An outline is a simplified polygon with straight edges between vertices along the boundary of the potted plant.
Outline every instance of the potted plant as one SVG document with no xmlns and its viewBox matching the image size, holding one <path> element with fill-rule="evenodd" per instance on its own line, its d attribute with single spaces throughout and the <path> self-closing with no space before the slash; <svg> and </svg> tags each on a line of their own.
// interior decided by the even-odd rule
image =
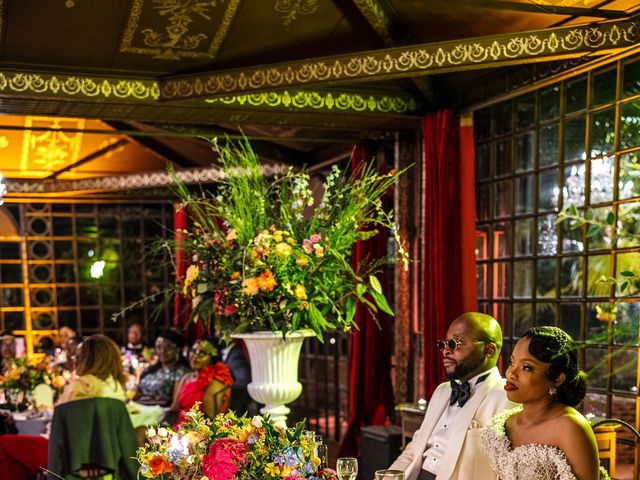
<svg viewBox="0 0 640 480">
<path fill-rule="evenodd" d="M 327 330 L 348 331 L 355 327 L 354 318 L 357 303 L 375 313 L 381 311 L 393 315 L 376 275 L 388 258 L 365 259 L 355 269 L 351 264 L 351 251 L 356 242 L 377 235 L 379 226 L 391 229 L 398 244 L 398 256 L 407 268 L 408 256 L 394 228 L 392 213 L 383 209 L 381 197 L 395 181 L 400 172 L 378 173 L 370 163 L 358 166 L 349 175 L 333 165 L 316 198 L 311 188 L 308 173 L 290 168 L 268 179 L 251 145 L 245 140 L 238 143 L 212 143 L 219 155 L 223 176 L 215 191 L 194 193 L 173 175 L 176 193 L 192 221 L 192 228 L 178 232 L 179 240 L 155 245 L 173 257 L 175 251 L 180 251 L 189 264 L 184 275 L 173 288 L 190 300 L 190 319 L 203 324 L 207 330 L 219 333 L 223 339 L 242 338 L 248 347 L 252 368 L 253 381 L 249 388 L 250 395 L 259 402 L 266 404 L 266 412 L 282 421 L 288 410 L 284 405 L 298 397 L 302 388 L 297 379 L 298 359 L 303 338 L 314 335 L 321 340 Z"/>
</svg>

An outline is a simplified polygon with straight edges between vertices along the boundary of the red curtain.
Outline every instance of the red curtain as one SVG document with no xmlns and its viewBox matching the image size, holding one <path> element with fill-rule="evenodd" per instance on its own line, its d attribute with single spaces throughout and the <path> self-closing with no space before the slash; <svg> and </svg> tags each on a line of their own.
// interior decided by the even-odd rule
<svg viewBox="0 0 640 480">
<path fill-rule="evenodd" d="M 175 296 L 174 305 L 173 327 L 185 333 L 189 342 L 191 342 L 203 335 L 203 330 L 200 324 L 188 326 L 190 314 L 190 300 L 177 292 Z M 183 232 L 190 227 L 190 219 L 187 210 L 178 205 L 174 205 L 174 237 L 176 242 L 180 242 L 184 237 Z M 190 264 L 190 260 L 185 252 L 178 248 L 175 252 L 176 272 L 176 281 L 183 279 Z"/>
<path fill-rule="evenodd" d="M 460 117 L 448 109 L 427 115 L 423 122 L 424 186 L 424 234 L 422 272 L 423 281 L 422 298 L 425 375 L 425 394 L 428 399 L 434 389 L 444 378 L 440 355 L 435 346 L 437 339 L 444 338 L 449 324 L 455 317 L 467 311 L 475 311 L 477 307 L 476 272 L 475 267 L 475 226 L 474 145 L 472 115 Z"/>
<path fill-rule="evenodd" d="M 350 412 L 347 430 L 342 442 L 338 456 L 357 456 L 360 448 L 360 428 L 365 425 L 380 425 L 385 422 L 387 414 L 393 403 L 393 395 L 390 371 L 391 367 L 392 329 L 392 319 L 387 315 L 379 312 L 376 317 L 381 327 L 378 327 L 366 308 L 358 306 L 355 319 L 359 329 L 351 335 L 350 364 Z M 367 256 L 374 258 L 386 256 L 389 231 L 383 231 L 369 240 L 356 243 L 353 253 L 352 262 L 354 269 L 360 260 Z M 357 146 L 352 159 L 352 167 L 371 160 L 374 152 L 363 146 Z M 383 287 L 385 295 L 389 298 L 387 275 L 383 272 L 378 276 Z"/>
</svg>

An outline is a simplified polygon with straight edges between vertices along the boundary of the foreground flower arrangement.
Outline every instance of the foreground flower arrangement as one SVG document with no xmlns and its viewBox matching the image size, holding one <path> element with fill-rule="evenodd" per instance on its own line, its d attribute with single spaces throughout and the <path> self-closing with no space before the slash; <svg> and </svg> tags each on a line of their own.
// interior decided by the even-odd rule
<svg viewBox="0 0 640 480">
<path fill-rule="evenodd" d="M 186 274 L 165 295 L 165 303 L 158 309 L 163 312 L 176 291 L 191 299 L 190 314 L 193 321 L 202 322 L 209 331 L 219 332 L 226 340 L 230 334 L 262 330 L 289 332 L 301 329 L 312 329 L 320 340 L 326 330 L 350 330 L 355 324 L 353 320 L 358 303 L 376 314 L 380 311 L 393 315 L 376 274 L 390 260 L 386 258 L 364 258 L 355 269 L 350 265 L 354 243 L 373 237 L 380 228 L 390 229 L 396 241 L 398 257 L 408 268 L 408 256 L 394 227 L 392 212 L 384 209 L 382 197 L 401 172 L 391 171 L 379 174 L 372 164 L 363 164 L 350 172 L 343 172 L 335 164 L 315 194 L 311 187 L 311 177 L 304 171 L 288 170 L 282 175 L 267 179 L 256 155 L 246 141 L 235 144 L 228 141 L 224 146 L 213 142 L 213 147 L 219 154 L 224 176 L 214 193 L 204 192 L 194 193 L 174 176 L 175 190 L 193 223 L 191 228 L 176 233 L 182 238 L 175 242 L 160 242 L 155 248 L 170 256 L 172 266 L 187 263 Z M 173 256 L 177 250 L 184 255 L 182 260 Z"/>
<path fill-rule="evenodd" d="M 137 458 L 140 464 L 140 473 L 143 477 L 164 480 L 174 479 L 219 480 L 279 479 L 292 480 L 338 480 L 335 471 L 327 468 L 318 470 L 320 460 L 314 455 L 314 437 L 303 432 L 304 423 L 300 422 L 293 428 L 283 429 L 275 425 L 271 420 L 258 416 L 252 418 L 236 417 L 234 413 L 220 414 L 212 421 L 200 412 L 197 404 L 187 413 L 187 420 L 175 431 L 162 427 L 147 428 L 145 446 L 138 449 Z"/>
</svg>

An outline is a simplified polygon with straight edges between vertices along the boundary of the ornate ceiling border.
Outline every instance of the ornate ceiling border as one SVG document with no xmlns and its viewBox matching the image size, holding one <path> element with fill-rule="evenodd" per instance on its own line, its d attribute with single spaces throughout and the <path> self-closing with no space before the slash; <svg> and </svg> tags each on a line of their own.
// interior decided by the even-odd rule
<svg viewBox="0 0 640 480">
<path fill-rule="evenodd" d="M 68 193 L 119 191 L 165 187 L 173 186 L 173 181 L 170 175 L 165 171 L 156 171 L 144 173 L 66 181 L 61 180 L 48 182 L 40 180 L 31 180 L 27 181 L 11 179 L 5 179 L 7 191 L 5 199 L 11 198 L 12 195 L 22 195 Z M 177 178 L 187 185 L 218 182 L 226 176 L 219 168 L 212 168 L 200 168 L 175 171 Z M 281 164 L 262 166 L 262 170 L 267 177 L 284 174 L 289 167 Z"/>
<path fill-rule="evenodd" d="M 315 110 L 333 110 L 357 112 L 400 114 L 415 113 L 419 112 L 420 106 L 416 99 L 406 96 L 382 95 L 377 94 L 365 95 L 348 92 L 329 92 L 304 90 L 292 91 L 285 90 L 280 92 L 264 92 L 253 94 L 207 99 L 206 103 L 230 106 L 251 106 L 259 108 L 265 107 L 304 110 L 308 109 Z"/>
<path fill-rule="evenodd" d="M 158 100 L 160 96 L 159 84 L 154 81 L 143 81 L 98 77 L 94 78 L 73 76 L 12 72 L 0 72 L 0 92 L 27 94 L 95 98 L 115 98 L 129 100 Z"/>
<path fill-rule="evenodd" d="M 166 100 L 216 96 L 313 85 L 330 82 L 367 81 L 447 72 L 567 58 L 578 56 L 593 52 L 600 53 L 633 45 L 640 39 L 640 14 L 629 19 L 603 22 L 588 25 L 560 27 L 539 31 L 476 38 L 390 49 L 263 66 L 258 68 L 232 70 L 205 75 L 197 75 L 166 79 L 160 83 L 161 98 Z"/>
</svg>

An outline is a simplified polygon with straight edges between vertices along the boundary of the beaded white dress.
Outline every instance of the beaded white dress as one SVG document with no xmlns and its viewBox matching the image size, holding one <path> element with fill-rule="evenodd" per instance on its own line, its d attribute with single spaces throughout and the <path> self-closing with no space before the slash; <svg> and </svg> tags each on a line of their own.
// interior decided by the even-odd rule
<svg viewBox="0 0 640 480">
<path fill-rule="evenodd" d="M 519 407 L 499 414 L 493 417 L 480 433 L 481 447 L 489 459 L 493 470 L 497 473 L 499 478 L 505 480 L 576 480 L 563 451 L 555 446 L 536 444 L 528 444 L 513 448 L 509 439 L 506 434 L 505 425 L 508 418 L 523 409 Z M 601 466 L 600 471 L 600 480 L 606 480 L 610 478 Z"/>
</svg>

